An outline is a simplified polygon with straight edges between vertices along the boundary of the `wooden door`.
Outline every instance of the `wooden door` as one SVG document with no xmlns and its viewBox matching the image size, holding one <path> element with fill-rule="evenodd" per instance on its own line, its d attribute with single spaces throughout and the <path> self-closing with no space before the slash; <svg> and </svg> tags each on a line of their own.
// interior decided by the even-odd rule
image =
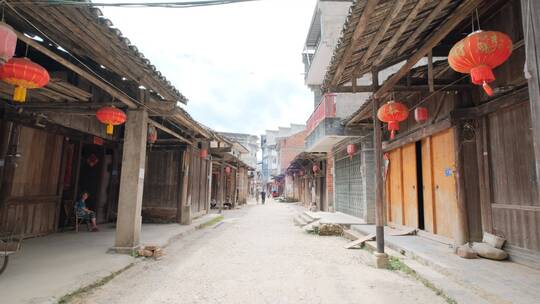
<svg viewBox="0 0 540 304">
<path fill-rule="evenodd" d="M 417 179 L 416 147 L 415 143 L 412 143 L 402 147 L 402 160 L 403 182 L 403 201 L 404 225 L 418 228 L 418 202 Z"/>
<path fill-rule="evenodd" d="M 388 222 L 393 225 L 402 226 L 418 227 L 418 203 L 416 161 L 416 148 L 415 143 L 412 143 L 393 150 L 389 152 L 389 167 L 387 177 L 386 193 Z"/>
<path fill-rule="evenodd" d="M 422 140 L 422 175 L 424 186 L 423 192 L 424 204 L 424 222 L 426 231 L 453 239 L 457 221 L 457 206 L 456 167 L 454 143 L 454 129 L 448 129 Z"/>
</svg>

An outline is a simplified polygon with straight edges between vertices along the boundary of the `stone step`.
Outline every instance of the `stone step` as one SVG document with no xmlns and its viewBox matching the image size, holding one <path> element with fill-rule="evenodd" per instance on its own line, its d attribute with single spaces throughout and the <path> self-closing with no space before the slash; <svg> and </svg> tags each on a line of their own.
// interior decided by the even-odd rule
<svg viewBox="0 0 540 304">
<path fill-rule="evenodd" d="M 300 218 L 301 216 L 303 220 L 308 223 L 311 223 L 316 220 L 310 216 L 304 212 L 300 214 Z"/>
<path fill-rule="evenodd" d="M 316 220 L 302 227 L 303 230 L 307 232 L 314 232 L 315 228 L 320 226 L 320 224 L 318 220 Z"/>
<path fill-rule="evenodd" d="M 300 215 L 296 215 L 293 219 L 293 221 L 295 224 L 296 225 L 302 227 L 308 224 L 309 223 L 305 221 Z"/>
</svg>

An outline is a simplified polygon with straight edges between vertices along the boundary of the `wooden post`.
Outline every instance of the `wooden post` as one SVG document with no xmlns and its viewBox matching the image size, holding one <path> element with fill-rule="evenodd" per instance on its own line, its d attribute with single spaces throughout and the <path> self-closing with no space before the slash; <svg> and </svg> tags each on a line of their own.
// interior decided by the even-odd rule
<svg viewBox="0 0 540 304">
<path fill-rule="evenodd" d="M 526 54 L 526 68 L 529 74 L 528 81 L 529 96 L 531 111 L 533 142 L 535 157 L 536 172 L 537 180 L 540 176 L 540 74 L 540 54 L 538 50 L 540 47 L 540 2 L 532 0 L 521 0 L 522 14 L 522 20 L 525 36 L 524 38 Z M 536 182 L 537 192 L 540 196 L 540 182 Z"/>
<path fill-rule="evenodd" d="M 225 178 L 225 163 L 222 159 L 220 166 L 221 164 L 220 173 L 220 181 L 218 186 L 219 200 L 219 213 L 222 213 L 225 196 L 226 187 L 225 186 L 226 179 Z"/>
<path fill-rule="evenodd" d="M 213 183 L 214 182 L 212 176 L 212 170 L 213 165 L 212 158 L 210 155 L 207 161 L 208 162 L 207 178 L 208 188 L 207 199 L 206 212 L 208 213 L 210 212 L 211 202 L 211 198 Z"/>
<path fill-rule="evenodd" d="M 382 136 L 381 123 L 377 117 L 378 103 L 379 105 L 378 99 L 373 98 L 372 103 L 373 103 L 372 114 L 373 115 L 374 141 L 375 174 L 375 196 L 376 218 L 376 230 L 377 252 L 380 253 L 384 253 L 384 221 L 383 186 L 383 178 L 382 155 Z"/>
<path fill-rule="evenodd" d="M 383 178 L 382 149 L 382 126 L 377 116 L 379 101 L 375 96 L 373 96 L 372 103 L 372 116 L 374 133 L 373 134 L 374 140 L 373 138 L 375 165 L 375 195 L 376 231 L 377 253 L 376 252 L 377 267 L 384 268 L 387 262 L 387 257 L 384 251 L 384 208 L 383 193 L 384 189 Z M 372 79 L 373 91 L 377 90 L 378 86 L 378 72 L 375 68 L 372 73 Z"/>
<path fill-rule="evenodd" d="M 456 245 L 462 245 L 466 243 L 469 235 L 468 220 L 465 190 L 465 182 L 464 178 L 465 174 L 464 164 L 463 147 L 461 143 L 462 126 L 461 122 L 458 122 L 455 127 L 454 136 L 454 143 L 456 167 L 455 175 L 457 195 L 457 220 L 454 233 L 455 241 Z"/>
<path fill-rule="evenodd" d="M 146 110 L 129 110 L 127 114 L 128 118 L 125 126 L 121 177 L 116 230 L 115 250 L 120 253 L 133 253 L 139 246 L 142 221 L 141 214 L 144 179 L 145 175 L 145 169 L 148 116 Z"/>
<path fill-rule="evenodd" d="M 190 195 L 191 181 L 190 183 L 191 176 L 192 146 L 187 146 L 184 152 L 183 163 L 182 188 L 182 192 L 180 204 L 180 219 L 179 223 L 185 225 L 189 225 L 191 222 L 191 214 Z"/>
</svg>

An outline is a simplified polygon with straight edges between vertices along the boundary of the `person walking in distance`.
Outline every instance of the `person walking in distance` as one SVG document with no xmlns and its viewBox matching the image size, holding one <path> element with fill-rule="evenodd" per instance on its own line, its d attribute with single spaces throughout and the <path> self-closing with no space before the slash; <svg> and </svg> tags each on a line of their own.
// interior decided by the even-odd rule
<svg viewBox="0 0 540 304">
<path fill-rule="evenodd" d="M 263 204 L 265 204 L 266 194 L 265 190 L 263 189 L 261 192 L 262 205 Z"/>
</svg>

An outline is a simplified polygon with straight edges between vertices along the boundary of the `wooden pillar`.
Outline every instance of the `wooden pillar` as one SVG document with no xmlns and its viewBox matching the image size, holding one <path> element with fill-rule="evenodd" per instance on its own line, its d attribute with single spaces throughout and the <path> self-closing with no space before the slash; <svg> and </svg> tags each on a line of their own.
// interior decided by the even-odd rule
<svg viewBox="0 0 540 304">
<path fill-rule="evenodd" d="M 382 160 L 382 125 L 377 116 L 377 113 L 379 105 L 379 99 L 373 96 L 372 103 L 372 109 L 373 131 L 374 129 L 373 137 L 375 168 L 375 211 L 377 254 L 379 254 L 378 259 L 385 259 L 384 246 L 384 192 L 383 194 L 384 189 L 383 172 L 384 172 Z M 372 73 L 372 85 L 374 93 L 377 90 L 379 85 L 378 80 L 378 72 L 375 68 Z M 380 263 L 378 261 L 377 265 L 381 264 L 385 264 L 384 262 Z"/>
<path fill-rule="evenodd" d="M 209 156 L 207 162 L 208 162 L 207 171 L 207 180 L 208 186 L 207 197 L 206 212 L 209 213 L 210 211 L 211 198 L 213 183 L 214 182 L 212 176 L 213 164 L 211 156 Z"/>
<path fill-rule="evenodd" d="M 141 215 L 145 169 L 148 116 L 146 110 L 140 109 L 128 110 L 124 134 L 124 144 L 120 185 L 120 190 L 116 230 L 115 251 L 122 253 L 131 253 L 139 246 L 142 220 Z"/>
<path fill-rule="evenodd" d="M 219 200 L 218 205 L 219 203 L 219 213 L 222 213 L 224 201 L 225 199 L 225 193 L 226 189 L 225 184 L 226 180 L 225 175 L 225 162 L 221 160 L 220 177 L 219 176 L 220 181 L 218 187 Z"/>
<path fill-rule="evenodd" d="M 463 150 L 461 141 L 462 125 L 459 121 L 455 127 L 454 136 L 454 145 L 456 165 L 456 172 L 455 172 L 457 196 L 457 221 L 455 227 L 454 236 L 456 245 L 464 245 L 468 240 L 469 233 L 468 220 L 465 191 L 465 183 L 464 176 L 465 174 Z"/>
<path fill-rule="evenodd" d="M 192 153 L 192 146 L 187 146 L 183 154 L 182 169 L 182 179 L 181 194 L 177 211 L 177 221 L 181 224 L 187 225 L 191 223 L 191 208 L 189 200 L 190 184 L 190 169 Z"/>
<path fill-rule="evenodd" d="M 530 100 L 532 126 L 533 142 L 535 157 L 536 174 L 537 180 L 536 184 L 537 188 L 537 192 L 540 196 L 540 182 L 537 181 L 540 177 L 540 74 L 540 23 L 540 2 L 533 0 L 521 0 L 522 14 L 522 20 L 525 37 L 524 38 L 526 54 L 526 69 L 529 75 L 525 74 L 528 79 L 528 85 Z"/>
<path fill-rule="evenodd" d="M 376 228 L 377 253 L 384 253 L 384 210 L 383 193 L 384 189 L 383 178 L 382 149 L 382 125 L 377 116 L 378 105 L 379 105 L 378 99 L 373 98 L 372 103 L 373 105 L 372 114 L 374 134 L 373 133 L 374 148 L 375 170 L 375 207 L 376 219 L 375 217 Z"/>
</svg>

